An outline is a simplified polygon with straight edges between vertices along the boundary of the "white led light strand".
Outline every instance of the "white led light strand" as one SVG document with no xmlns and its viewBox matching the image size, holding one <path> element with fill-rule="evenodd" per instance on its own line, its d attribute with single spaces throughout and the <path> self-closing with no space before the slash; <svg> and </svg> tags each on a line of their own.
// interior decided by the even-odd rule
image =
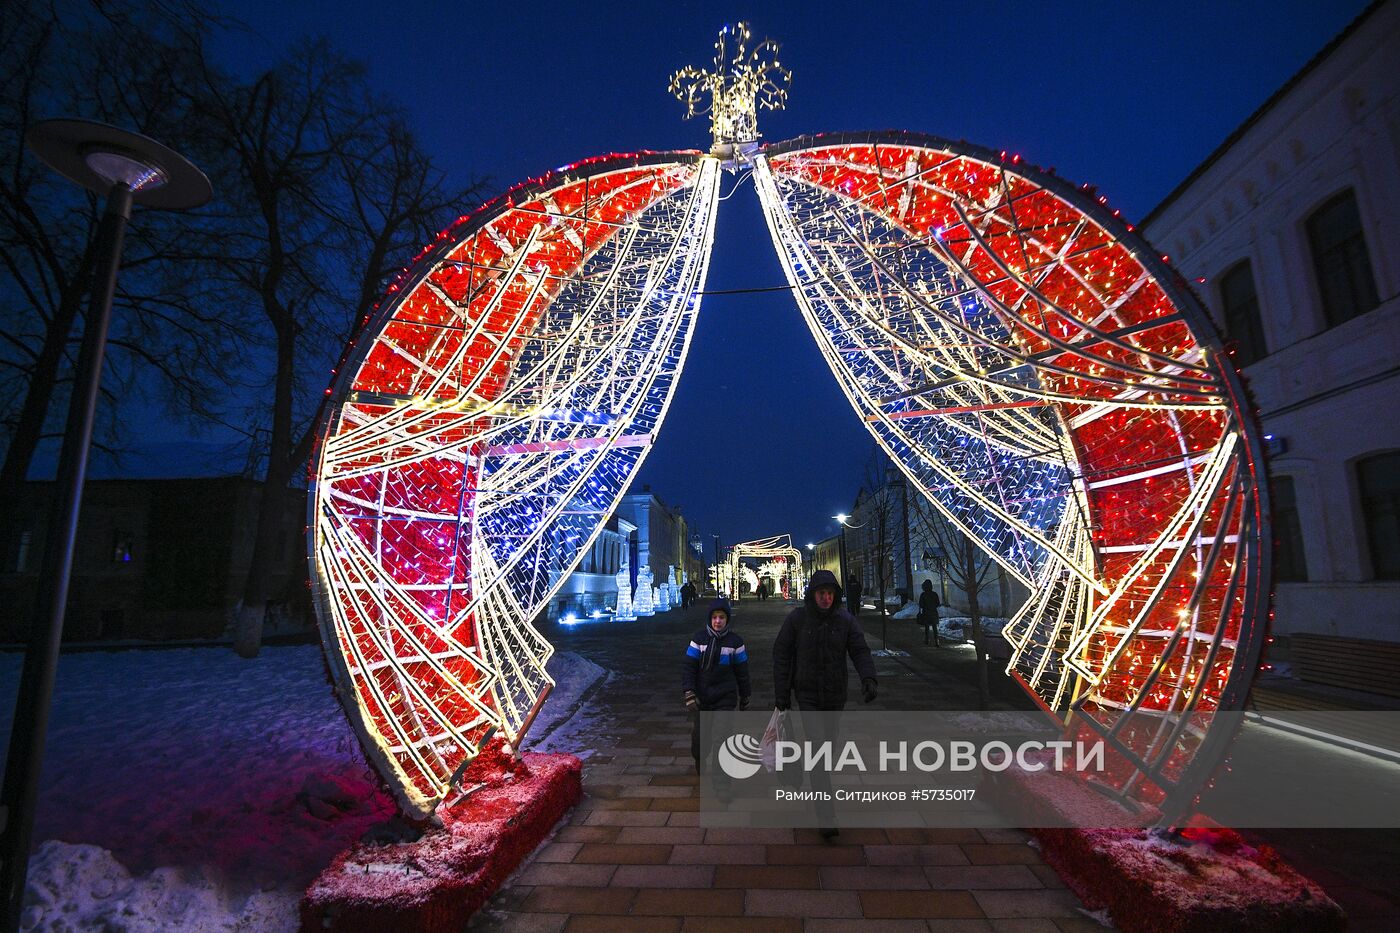
<svg viewBox="0 0 1400 933">
<path fill-rule="evenodd" d="M 515 748 L 553 683 L 545 667 L 554 648 L 531 624 L 596 538 L 648 450 L 666 412 L 693 331 L 712 241 L 720 173 L 716 159 L 629 163 L 559 176 L 532 194 L 516 197 L 439 249 L 385 311 L 341 389 L 320 450 L 313 501 L 317 593 L 329 645 L 338 646 L 337 681 L 373 758 L 396 782 L 405 808 L 424 815 L 451 792 L 454 778 L 493 733 Z"/>
</svg>

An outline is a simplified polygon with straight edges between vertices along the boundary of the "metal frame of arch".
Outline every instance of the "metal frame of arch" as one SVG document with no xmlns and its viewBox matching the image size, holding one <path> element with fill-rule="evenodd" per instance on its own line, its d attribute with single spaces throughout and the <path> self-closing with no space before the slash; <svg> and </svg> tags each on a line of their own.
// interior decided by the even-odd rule
<svg viewBox="0 0 1400 933">
<path fill-rule="evenodd" d="M 1232 730 L 1211 726 L 1208 713 L 1240 708 L 1258 664 L 1268 612 L 1269 536 L 1262 441 L 1241 381 L 1204 310 L 1176 273 L 1101 199 L 1003 153 L 914 133 L 867 133 L 806 137 L 763 149 L 753 168 L 772 236 L 809 328 L 856 412 L 901 470 L 944 516 L 1031 589 L 1032 596 L 1002 632 L 1013 648 L 1009 670 L 1038 701 L 1106 741 L 1115 753 L 1113 784 L 1176 815 L 1188 808 L 1205 775 L 1218 764 Z"/>
<path fill-rule="evenodd" d="M 519 187 L 443 233 L 392 289 L 341 366 L 321 418 L 310 508 L 315 600 L 337 688 L 370 756 L 412 812 L 430 813 L 487 738 L 499 734 L 517 748 L 550 687 L 547 641 L 530 624 L 602 528 L 659 430 L 689 343 L 704 286 L 722 167 L 751 169 L 775 245 L 812 336 L 858 415 L 918 491 L 1033 593 L 1003 632 L 1013 648 L 1009 670 L 1042 705 L 1111 744 L 1118 791 L 1178 813 L 1222 757 L 1231 736 L 1199 715 L 1241 707 L 1262 648 L 1268 606 L 1269 536 L 1261 440 L 1240 380 L 1195 296 L 1131 228 L 1086 191 L 990 150 L 909 133 L 812 136 L 719 158 L 687 152 L 592 159 Z M 801 568 L 801 554 L 781 537 L 738 545 L 729 561 L 781 552 Z"/>
<path fill-rule="evenodd" d="M 309 509 L 315 604 L 337 689 L 370 757 L 409 811 L 427 816 L 449 792 L 459 774 L 492 735 L 517 747 L 553 683 L 545 667 L 553 649 L 531 623 L 595 539 L 646 455 L 664 416 L 688 347 L 707 269 L 720 176 L 718 164 L 693 152 L 590 159 L 514 189 L 442 233 L 390 292 L 339 369 L 321 417 Z"/>
</svg>

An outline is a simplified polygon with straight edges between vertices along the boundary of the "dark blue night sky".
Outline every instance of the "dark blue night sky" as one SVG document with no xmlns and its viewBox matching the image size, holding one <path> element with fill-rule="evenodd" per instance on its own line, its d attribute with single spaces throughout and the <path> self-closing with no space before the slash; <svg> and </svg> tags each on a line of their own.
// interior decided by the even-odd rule
<svg viewBox="0 0 1400 933">
<path fill-rule="evenodd" d="M 245 22 L 253 34 L 223 43 L 226 62 L 255 68 L 300 35 L 324 34 L 343 52 L 369 63 L 373 85 L 408 107 L 425 147 L 461 181 L 489 175 L 492 193 L 553 167 L 608 151 L 709 147 L 707 120 L 682 121 L 683 108 L 665 91 L 669 73 L 684 64 L 709 65 L 715 33 L 726 22 L 749 19 L 756 38 L 768 36 L 783 43 L 782 61 L 795 72 L 787 111 L 760 114 L 760 129 L 770 142 L 820 131 L 896 128 L 931 133 L 1015 152 L 1076 182 L 1094 182 L 1129 219 L 1141 218 L 1258 106 L 1365 7 L 1364 2 L 1130 3 L 692 3 L 642 4 L 288 2 L 284 0 L 229 0 L 219 8 Z M 645 482 L 668 503 L 679 504 L 698 531 L 721 533 L 726 542 L 791 531 L 799 545 L 835 532 L 831 513 L 849 509 L 872 445 L 820 358 L 789 294 L 778 292 L 706 298 L 687 365 L 662 434 L 633 489 Z M 785 283 L 750 184 L 722 206 L 708 290 L 741 289 Z M 179 438 L 151 437 L 152 449 L 170 450 Z"/>
</svg>

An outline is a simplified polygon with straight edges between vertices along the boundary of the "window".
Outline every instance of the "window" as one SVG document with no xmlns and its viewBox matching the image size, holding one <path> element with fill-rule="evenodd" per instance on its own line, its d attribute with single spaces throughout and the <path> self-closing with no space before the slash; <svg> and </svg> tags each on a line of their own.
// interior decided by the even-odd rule
<svg viewBox="0 0 1400 933">
<path fill-rule="evenodd" d="M 1235 362 L 1242 368 L 1262 358 L 1267 352 L 1255 283 L 1250 262 L 1244 259 L 1221 276 L 1220 285 L 1224 329 L 1228 338 L 1236 343 Z"/>
<path fill-rule="evenodd" d="M 1279 582 L 1294 582 L 1307 580 L 1308 576 L 1299 515 L 1297 507 L 1293 477 L 1273 477 L 1272 491 L 1273 495 L 1272 509 L 1275 550 L 1275 579 Z"/>
<path fill-rule="evenodd" d="M 1356 464 L 1361 506 L 1374 579 L 1400 580 L 1400 451 L 1365 457 Z"/>
<path fill-rule="evenodd" d="M 130 534 L 123 532 L 117 532 L 114 536 L 112 563 L 127 563 L 132 560 L 133 546 L 133 540 Z"/>
<path fill-rule="evenodd" d="M 1333 198 L 1312 214 L 1307 221 L 1306 226 L 1325 314 L 1329 326 L 1336 326 L 1375 308 L 1379 302 L 1354 191 L 1348 189 Z"/>
</svg>

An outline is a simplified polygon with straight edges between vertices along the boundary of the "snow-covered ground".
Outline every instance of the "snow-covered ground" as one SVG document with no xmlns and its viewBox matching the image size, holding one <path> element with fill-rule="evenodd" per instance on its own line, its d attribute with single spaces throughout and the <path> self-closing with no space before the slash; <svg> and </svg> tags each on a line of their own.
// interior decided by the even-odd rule
<svg viewBox="0 0 1400 933">
<path fill-rule="evenodd" d="M 276 930 L 296 928 L 296 904 L 305 886 L 336 853 L 394 814 L 393 802 L 378 786 L 330 686 L 319 646 L 265 648 L 257 660 L 242 660 L 224 647 L 82 653 L 61 657 L 34 837 L 43 841 L 31 863 L 26 928 L 49 930 Z M 571 736 L 591 721 L 579 701 L 606 672 L 575 654 L 556 654 L 548 667 L 559 684 L 539 715 L 528 746 L 573 751 Z M 16 654 L 0 656 L 0 696 L 12 702 L 23 658 Z M 0 741 L 8 742 L 11 711 L 0 724 Z"/>
<path fill-rule="evenodd" d="M 939 638 L 957 642 L 969 639 L 971 634 L 967 631 L 971 621 L 967 616 L 957 615 L 955 610 L 947 606 L 941 606 L 939 612 Z M 983 633 L 989 635 L 999 633 L 1008 619 L 996 617 L 982 617 L 981 622 Z M 906 604 L 898 611 L 891 614 L 892 619 L 916 621 L 918 616 L 918 605 L 912 602 Z"/>
</svg>

